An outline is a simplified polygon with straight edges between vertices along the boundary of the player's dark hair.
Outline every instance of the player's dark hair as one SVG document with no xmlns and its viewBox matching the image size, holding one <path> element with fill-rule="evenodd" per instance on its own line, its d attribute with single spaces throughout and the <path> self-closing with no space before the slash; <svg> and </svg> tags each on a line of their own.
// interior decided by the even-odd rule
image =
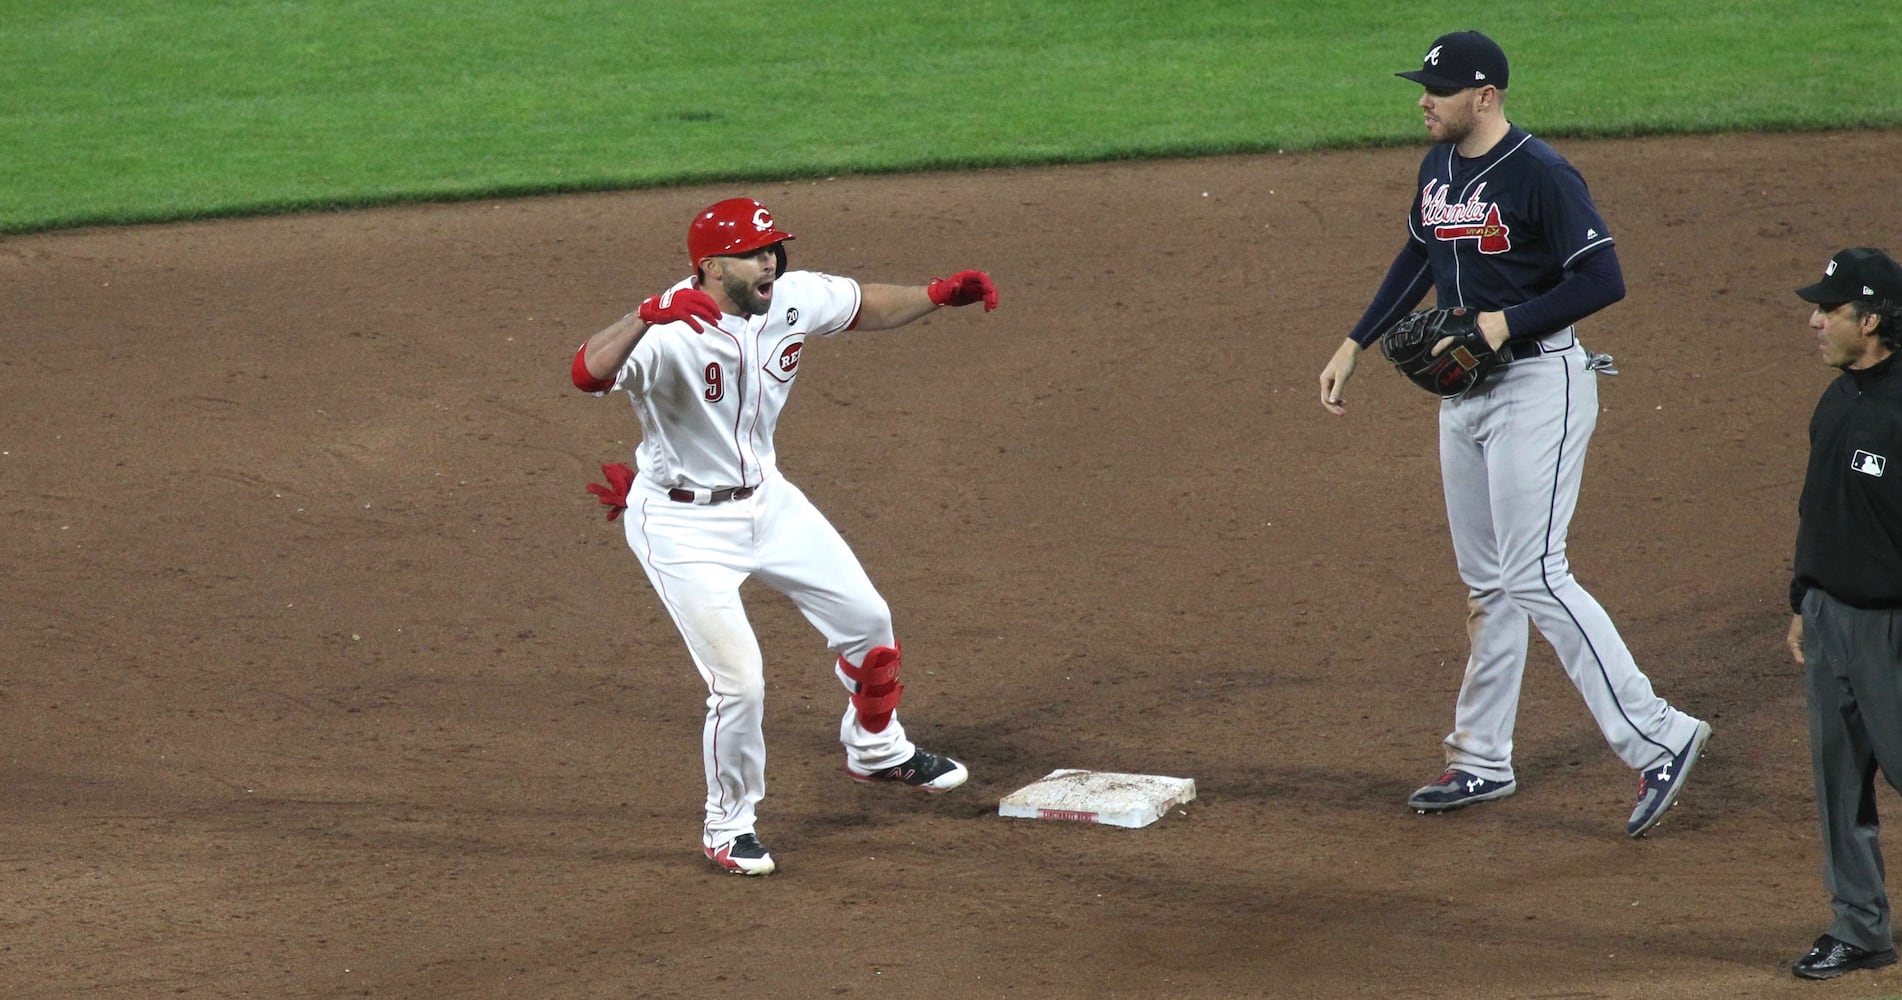
<svg viewBox="0 0 1902 1000">
<path fill-rule="evenodd" d="M 1878 302 L 1851 300 L 1852 309 L 1858 321 L 1870 315 L 1878 316 L 1879 323 L 1874 333 L 1881 342 L 1892 351 L 1902 351 L 1902 302 L 1886 299 Z"/>
</svg>

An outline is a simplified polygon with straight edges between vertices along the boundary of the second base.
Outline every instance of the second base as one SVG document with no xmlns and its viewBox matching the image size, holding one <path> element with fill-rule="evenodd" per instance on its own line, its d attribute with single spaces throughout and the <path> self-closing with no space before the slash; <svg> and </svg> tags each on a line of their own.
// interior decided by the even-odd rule
<svg viewBox="0 0 1902 1000">
<path fill-rule="evenodd" d="M 1194 780 L 1186 778 L 1070 769 L 1059 769 L 1001 799 L 998 813 L 1005 817 L 1073 820 L 1137 829 L 1155 822 L 1172 807 L 1196 798 Z"/>
</svg>

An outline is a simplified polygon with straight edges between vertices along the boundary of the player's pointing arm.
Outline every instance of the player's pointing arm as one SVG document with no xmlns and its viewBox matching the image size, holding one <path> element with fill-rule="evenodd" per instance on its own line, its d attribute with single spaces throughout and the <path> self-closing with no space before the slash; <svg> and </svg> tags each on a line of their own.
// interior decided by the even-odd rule
<svg viewBox="0 0 1902 1000">
<path fill-rule="evenodd" d="M 965 270 L 946 278 L 934 279 L 929 285 L 907 286 L 868 284 L 862 286 L 863 297 L 860 312 L 853 328 L 865 330 L 883 330 L 905 325 L 943 306 L 959 306 L 982 302 L 987 312 L 995 308 L 998 301 L 998 292 L 990 276 L 983 271 Z"/>
</svg>

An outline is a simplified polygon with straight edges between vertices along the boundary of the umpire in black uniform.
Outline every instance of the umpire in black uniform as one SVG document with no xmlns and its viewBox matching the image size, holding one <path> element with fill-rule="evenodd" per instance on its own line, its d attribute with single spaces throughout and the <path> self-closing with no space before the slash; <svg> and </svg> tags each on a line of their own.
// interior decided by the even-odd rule
<svg viewBox="0 0 1902 1000">
<path fill-rule="evenodd" d="M 1815 307 L 1809 320 L 1825 362 L 1843 372 L 1825 391 L 1809 424 L 1811 450 L 1799 508 L 1788 645 L 1797 663 L 1806 667 L 1813 777 L 1823 843 L 1823 881 L 1830 895 L 1835 919 L 1809 952 L 1791 963 L 1795 976 L 1815 980 L 1892 964 L 1897 959 L 1879 844 L 1875 780 L 1878 768 L 1891 785 L 1902 791 L 1902 371 L 1897 368 L 1902 342 L 1902 267 L 1881 250 L 1851 247 L 1834 255 L 1821 280 L 1795 293 Z"/>
</svg>

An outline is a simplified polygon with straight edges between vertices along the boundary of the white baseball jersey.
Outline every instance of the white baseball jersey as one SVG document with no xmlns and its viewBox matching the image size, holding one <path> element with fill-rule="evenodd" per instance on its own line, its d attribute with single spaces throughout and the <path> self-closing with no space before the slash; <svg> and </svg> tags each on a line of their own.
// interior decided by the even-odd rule
<svg viewBox="0 0 1902 1000">
<path fill-rule="evenodd" d="M 753 577 L 786 595 L 824 637 L 834 656 L 860 665 L 872 649 L 897 646 L 889 609 L 845 541 L 800 490 L 777 472 L 773 432 L 796 377 L 805 339 L 849 329 L 861 310 L 861 287 L 851 278 L 794 270 L 776 279 L 766 315 L 748 317 L 728 315 L 696 332 L 685 321 L 655 325 L 642 336 L 607 391 L 627 391 L 643 430 L 635 458 L 639 471 L 623 521 L 630 546 L 680 632 L 709 692 L 702 740 L 707 787 L 703 842 L 710 849 L 754 829 L 755 807 L 765 795 L 764 659 L 740 599 L 741 583 Z M 879 732 L 865 729 L 848 698 L 838 730 L 849 767 L 871 774 L 909 759 L 916 750 L 895 713 Z M 712 492 L 748 487 L 756 492 L 721 502 Z M 850 693 L 855 686 L 837 666 L 831 667 Z M 669 494 L 680 489 L 694 492 L 693 503 Z M 689 278 L 672 290 L 693 287 Z"/>
<path fill-rule="evenodd" d="M 762 316 L 723 315 L 717 326 L 703 323 L 701 333 L 680 321 L 650 327 L 616 374 L 612 391 L 627 391 L 643 430 L 635 461 L 640 475 L 655 487 L 706 490 L 757 486 L 776 471 L 773 433 L 795 378 L 806 337 L 830 335 L 852 326 L 861 305 L 861 286 L 851 278 L 795 269 L 774 282 L 769 309 Z M 674 291 L 694 287 L 691 277 L 672 287 Z"/>
</svg>

